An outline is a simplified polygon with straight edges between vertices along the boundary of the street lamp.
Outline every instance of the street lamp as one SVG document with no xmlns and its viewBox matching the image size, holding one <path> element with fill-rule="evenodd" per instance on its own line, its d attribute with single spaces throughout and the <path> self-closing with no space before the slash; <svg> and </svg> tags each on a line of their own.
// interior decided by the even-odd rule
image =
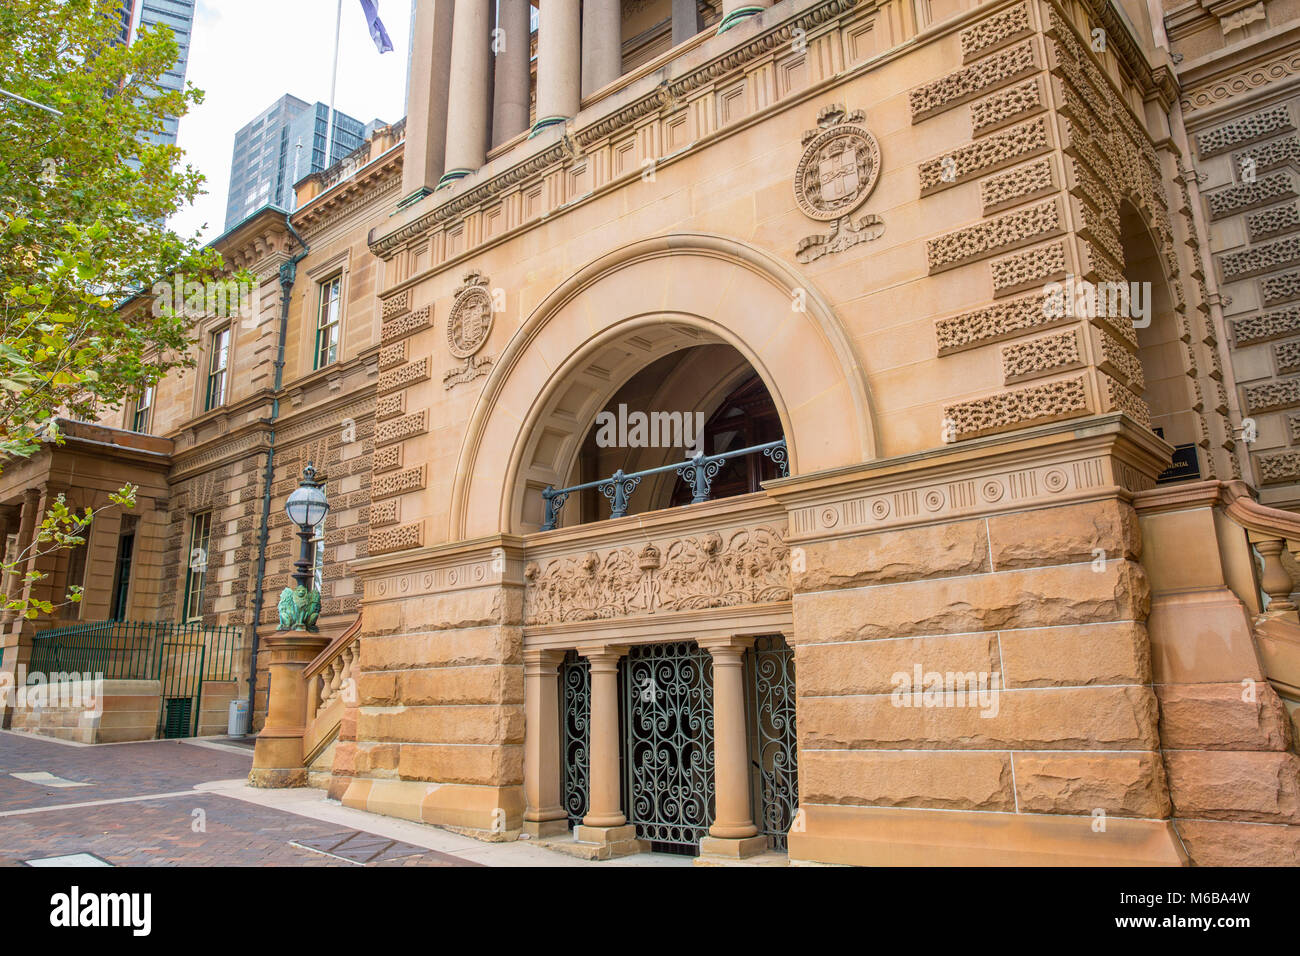
<svg viewBox="0 0 1300 956">
<path fill-rule="evenodd" d="M 303 472 L 302 483 L 289 495 L 284 509 L 291 522 L 297 525 L 301 545 L 293 576 L 296 587 L 286 587 L 282 592 L 279 604 L 280 630 L 302 630 L 315 631 L 320 609 L 320 594 L 312 588 L 312 540 L 316 528 L 325 518 L 329 510 L 329 505 L 320 483 L 315 478 L 317 472 L 310 462 Z"/>
</svg>

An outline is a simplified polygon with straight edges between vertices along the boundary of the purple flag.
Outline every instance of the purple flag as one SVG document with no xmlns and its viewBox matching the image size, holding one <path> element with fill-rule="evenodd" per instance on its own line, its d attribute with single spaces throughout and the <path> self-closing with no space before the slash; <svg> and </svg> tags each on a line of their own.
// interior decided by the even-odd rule
<svg viewBox="0 0 1300 956">
<path fill-rule="evenodd" d="M 390 38 L 378 14 L 376 0 L 360 0 L 370 33 L 379 53 L 391 52 L 394 48 Z"/>
</svg>

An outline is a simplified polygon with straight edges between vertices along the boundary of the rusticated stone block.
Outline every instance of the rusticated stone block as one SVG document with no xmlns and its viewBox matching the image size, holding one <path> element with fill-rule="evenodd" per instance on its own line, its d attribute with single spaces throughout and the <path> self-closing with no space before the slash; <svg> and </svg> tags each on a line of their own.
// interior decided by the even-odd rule
<svg viewBox="0 0 1300 956">
<path fill-rule="evenodd" d="M 1135 621 L 1000 631 L 999 636 L 1004 682 L 1010 687 L 1035 687 L 1150 683 L 1152 673 L 1149 639 L 1144 625 Z"/>
<path fill-rule="evenodd" d="M 1086 384 L 1081 376 L 1000 392 L 981 398 L 944 406 L 943 415 L 945 422 L 950 422 L 958 440 L 1030 425 L 1045 423 L 1084 414 L 1089 410 Z"/>
<path fill-rule="evenodd" d="M 1042 86 L 1038 78 L 1034 77 L 986 97 L 971 104 L 972 132 L 977 136 L 1024 117 L 1043 108 Z"/>
<path fill-rule="evenodd" d="M 1161 737 L 1164 747 L 1175 750 L 1222 750 L 1279 751 L 1289 749 L 1292 739 L 1291 720 L 1282 702 L 1269 684 L 1255 681 L 1250 687 L 1238 683 L 1216 684 L 1157 684 L 1156 691 L 1161 707 Z"/>
<path fill-rule="evenodd" d="M 969 752 L 814 751 L 802 753 L 799 769 L 802 798 L 807 803 L 968 810 L 1015 811 L 1012 789 L 1011 762 L 1009 754 Z"/>
<path fill-rule="evenodd" d="M 470 627 L 458 630 L 448 630 L 426 633 L 365 638 L 361 643 L 360 663 L 363 671 L 472 666 L 522 662 L 521 640 L 517 628 L 489 627 Z"/>
<path fill-rule="evenodd" d="M 523 747 L 518 745 L 500 746 L 463 746 L 436 744 L 408 744 L 401 745 L 398 771 L 403 779 L 487 786 L 505 786 L 522 784 L 523 776 Z"/>
<path fill-rule="evenodd" d="M 491 745 L 496 744 L 519 744 L 523 743 L 524 715 L 520 705 L 488 705 L 404 706 L 393 708 L 361 707 L 358 716 L 357 732 L 359 739 L 381 741 Z"/>
<path fill-rule="evenodd" d="M 1243 144 L 1295 129 L 1295 125 L 1287 105 L 1281 104 L 1271 108 L 1236 118 L 1222 125 L 1197 135 L 1196 139 L 1198 153 L 1202 159 L 1236 148 Z"/>
<path fill-rule="evenodd" d="M 800 750 L 942 749 L 1083 750 L 1154 750 L 1157 745 L 1157 700 L 1149 687 L 1050 688 L 1000 691 L 986 700 L 963 706 L 903 707 L 891 695 L 815 698 L 800 697 L 799 705 Z"/>
<path fill-rule="evenodd" d="M 1165 755 L 1175 813 L 1179 817 L 1294 824 L 1300 823 L 1300 756 L 1287 752 L 1182 751 L 1168 750 Z"/>
<path fill-rule="evenodd" d="M 1178 820 L 1176 824 L 1179 835 L 1194 866 L 1283 866 L 1294 867 L 1300 856 L 1300 826 L 1284 826 L 1250 823 L 1198 820 Z"/>
<path fill-rule="evenodd" d="M 358 741 L 354 759 L 354 771 L 357 775 L 393 773 L 397 770 L 399 751 L 397 744 Z"/>
<path fill-rule="evenodd" d="M 869 588 L 794 595 L 796 639 L 799 643 L 866 640 L 935 634 L 967 633 L 1012 628 L 1042 627 L 1144 619 L 1150 607 L 1150 593 L 1144 570 L 1136 563 L 1116 560 L 1097 573 L 1088 563 L 885 585 Z"/>
<path fill-rule="evenodd" d="M 800 645 L 795 652 L 799 694 L 810 697 L 890 693 L 902 685 L 896 675 L 904 675 L 911 681 L 916 666 L 920 665 L 923 673 L 991 673 L 1001 670 L 995 633 L 970 634 L 834 644 Z"/>
<path fill-rule="evenodd" d="M 1038 69 L 1037 61 L 1032 42 L 1027 39 L 1011 47 L 978 60 L 963 68 L 911 91 L 909 97 L 913 123 L 953 107 L 1002 85 L 1021 78 Z"/>
<path fill-rule="evenodd" d="M 391 705 L 480 704 L 523 704 L 523 669 L 517 666 L 489 664 L 380 672 L 362 672 L 358 684 L 362 700 L 367 703 Z"/>
<path fill-rule="evenodd" d="M 988 544 L 984 521 L 977 520 L 891 531 L 851 538 L 838 538 L 805 547 L 805 571 L 794 575 L 795 591 L 814 591 L 988 571 Z"/>
<path fill-rule="evenodd" d="M 1051 200 L 1011 212 L 927 241 L 926 246 L 930 273 L 935 273 L 973 261 L 1002 250 L 1009 250 L 1042 239 L 1049 238 L 1061 233 L 1061 212 L 1058 200 Z"/>
<path fill-rule="evenodd" d="M 1134 509 L 1128 504 L 1112 500 L 992 516 L 987 521 L 994 570 L 1120 559 L 1136 560 L 1141 554 L 1141 534 Z"/>
<path fill-rule="evenodd" d="M 1148 818 L 1167 818 L 1171 809 L 1164 766 L 1158 753 L 1110 754 L 1064 754 L 1018 753 L 1014 756 L 1015 784 L 1020 812 L 1062 813 L 1088 815 L 1099 809 L 1109 815 Z"/>
</svg>

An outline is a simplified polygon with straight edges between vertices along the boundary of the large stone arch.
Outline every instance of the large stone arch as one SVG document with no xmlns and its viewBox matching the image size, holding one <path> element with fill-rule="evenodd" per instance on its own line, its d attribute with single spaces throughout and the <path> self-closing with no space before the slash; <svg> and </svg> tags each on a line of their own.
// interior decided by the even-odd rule
<svg viewBox="0 0 1300 956">
<path fill-rule="evenodd" d="M 876 442 L 867 382 L 849 338 L 823 298 L 786 264 L 746 244 L 712 235 L 674 234 L 629 244 L 598 258 L 565 281 L 539 304 L 510 341 L 485 384 L 470 421 L 457 464 L 450 516 L 450 538 L 463 540 L 500 532 L 520 532 L 537 526 L 523 516 L 524 485 L 544 486 L 546 471 L 561 483 L 595 414 L 633 372 L 667 353 L 693 344 L 726 343 L 741 353 L 764 381 L 778 407 L 788 444 L 791 473 L 807 473 L 875 458 Z"/>
</svg>

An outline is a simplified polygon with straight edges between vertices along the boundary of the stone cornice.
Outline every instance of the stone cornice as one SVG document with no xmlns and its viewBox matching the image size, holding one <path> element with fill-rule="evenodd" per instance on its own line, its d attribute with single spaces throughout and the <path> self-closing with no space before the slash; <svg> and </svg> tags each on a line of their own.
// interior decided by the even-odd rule
<svg viewBox="0 0 1300 956">
<path fill-rule="evenodd" d="M 232 460 L 243 458 L 253 452 L 263 451 L 270 445 L 269 424 L 259 421 L 255 421 L 234 432 L 227 433 L 220 438 L 191 448 L 175 456 L 169 480 L 180 481 Z"/>
</svg>

